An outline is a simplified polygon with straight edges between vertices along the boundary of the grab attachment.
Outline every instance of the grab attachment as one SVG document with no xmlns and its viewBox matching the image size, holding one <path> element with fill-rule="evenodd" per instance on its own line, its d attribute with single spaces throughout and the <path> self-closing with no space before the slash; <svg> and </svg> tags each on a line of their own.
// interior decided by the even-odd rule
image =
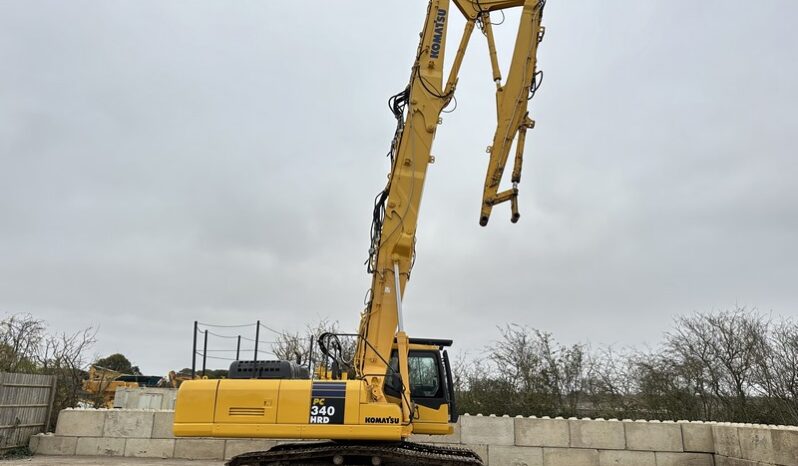
<svg viewBox="0 0 798 466">
<path fill-rule="evenodd" d="M 528 103 L 538 89 L 542 79 L 542 73 L 536 69 L 537 61 L 537 48 L 543 37 L 545 29 L 541 26 L 542 14 L 545 0 L 525 0 L 512 59 L 506 82 L 501 86 L 492 31 L 489 20 L 483 20 L 483 30 L 488 42 L 494 80 L 497 84 L 496 98 L 497 110 L 497 126 L 492 145 L 488 149 L 490 156 L 484 187 L 479 223 L 483 226 L 487 225 L 494 205 L 510 200 L 511 206 L 511 222 L 516 223 L 520 217 L 518 209 L 518 184 L 520 183 L 524 149 L 527 129 L 534 128 L 534 122 L 528 115 Z M 500 192 L 499 188 L 513 143 L 516 143 L 513 172 L 511 178 L 512 188 Z"/>
</svg>

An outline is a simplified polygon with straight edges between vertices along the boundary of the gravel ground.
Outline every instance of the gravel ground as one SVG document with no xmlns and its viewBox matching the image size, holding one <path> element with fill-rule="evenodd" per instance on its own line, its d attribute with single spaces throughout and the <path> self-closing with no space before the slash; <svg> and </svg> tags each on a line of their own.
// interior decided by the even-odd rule
<svg viewBox="0 0 798 466">
<path fill-rule="evenodd" d="M 66 466 L 70 465 L 91 466 L 104 466 L 108 465 L 119 466 L 224 466 L 224 461 L 190 460 L 135 458 L 102 457 L 58 456 L 34 456 L 26 458 L 6 460 L 0 459 L 0 465 L 5 466 Z"/>
</svg>

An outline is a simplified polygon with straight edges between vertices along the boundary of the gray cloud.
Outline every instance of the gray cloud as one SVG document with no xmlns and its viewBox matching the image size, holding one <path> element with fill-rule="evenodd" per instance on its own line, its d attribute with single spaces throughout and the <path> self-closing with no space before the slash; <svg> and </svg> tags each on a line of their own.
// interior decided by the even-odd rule
<svg viewBox="0 0 798 466">
<path fill-rule="evenodd" d="M 0 312 L 31 312 L 66 330 L 99 325 L 98 352 L 123 351 L 151 373 L 187 366 L 192 322 L 241 323 L 261 319 L 273 327 L 300 330 L 308 322 L 326 316 L 354 329 L 369 280 L 364 270 L 372 198 L 385 180 L 386 152 L 394 125 L 384 100 L 406 84 L 426 2 L 396 4 L 232 2 L 10 2 L 0 6 Z M 546 81 L 532 105 L 538 124 L 527 144 L 520 224 L 510 226 L 506 209 L 497 209 L 487 229 L 476 223 L 495 110 L 486 47 L 476 34 L 461 74 L 457 112 L 446 116 L 436 139 L 419 229 L 418 260 L 407 296 L 408 328 L 419 336 L 450 336 L 473 353 L 496 336 L 493 326 L 514 321 L 553 331 L 561 340 L 639 345 L 656 341 L 675 314 L 746 304 L 794 317 L 798 292 L 798 194 L 795 182 L 796 33 L 792 24 L 798 4 L 770 1 L 753 8 L 742 2 L 551 2 L 546 9 L 547 36 L 539 54 Z M 510 14 L 497 31 L 501 50 L 510 51 L 518 14 Z M 462 21 L 452 21 L 450 37 L 455 42 Z"/>
</svg>

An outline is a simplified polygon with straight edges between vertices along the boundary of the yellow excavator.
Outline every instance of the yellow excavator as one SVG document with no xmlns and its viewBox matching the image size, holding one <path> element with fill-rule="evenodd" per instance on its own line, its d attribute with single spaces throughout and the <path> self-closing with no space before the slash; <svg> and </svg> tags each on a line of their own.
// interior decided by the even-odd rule
<svg viewBox="0 0 798 466">
<path fill-rule="evenodd" d="M 402 296 L 414 262 L 417 219 L 428 166 L 436 161 L 430 152 L 442 111 L 452 104 L 461 65 L 475 27 L 486 37 L 496 91 L 497 121 L 484 188 L 479 224 L 487 225 L 493 206 L 510 201 L 512 223 L 519 221 L 517 200 L 526 130 L 535 126 L 528 113 L 528 103 L 540 84 L 542 75 L 537 69 L 537 49 L 544 35 L 541 19 L 546 0 L 430 0 L 408 86 L 388 101 L 398 125 L 389 152 L 391 167 L 388 184 L 375 198 L 368 271 L 373 276 L 370 292 L 356 338 L 356 351 L 351 359 L 342 354 L 341 335 L 326 333 L 317 338 L 319 348 L 339 371 L 351 374 L 345 380 L 312 379 L 310 370 L 292 361 L 235 361 L 226 380 L 188 380 L 180 386 L 175 409 L 174 434 L 179 437 L 261 438 L 315 440 L 320 442 L 283 443 L 267 451 L 245 453 L 230 460 L 230 466 L 250 466 L 316 464 L 374 464 L 483 465 L 481 458 L 471 450 L 409 442 L 410 434 L 450 435 L 457 418 L 452 373 L 446 349 L 452 340 L 409 338 L 403 327 Z M 502 83 L 490 13 L 512 8 L 522 8 L 520 23 L 507 79 Z M 447 27 L 453 4 L 465 18 L 465 28 L 445 83 L 443 69 Z M 514 141 L 516 146 L 510 188 L 500 192 L 500 185 Z"/>
<path fill-rule="evenodd" d="M 113 407 L 115 395 L 117 388 L 135 388 L 140 386 L 139 382 L 135 380 L 135 376 L 130 376 L 126 378 L 124 373 L 96 365 L 91 365 L 89 371 L 87 379 L 82 382 L 82 390 L 84 394 L 84 402 L 95 407 L 109 408 Z"/>
</svg>

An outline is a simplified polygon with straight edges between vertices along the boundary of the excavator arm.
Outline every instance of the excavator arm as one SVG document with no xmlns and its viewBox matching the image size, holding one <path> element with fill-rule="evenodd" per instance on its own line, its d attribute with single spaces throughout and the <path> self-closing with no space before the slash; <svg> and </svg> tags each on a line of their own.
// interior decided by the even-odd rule
<svg viewBox="0 0 798 466">
<path fill-rule="evenodd" d="M 459 70 L 474 29 L 479 26 L 487 39 L 493 80 L 496 84 L 497 122 L 484 189 L 480 223 L 486 225 L 493 206 L 504 201 L 511 201 L 513 223 L 518 220 L 517 198 L 526 129 L 534 125 L 527 112 L 530 90 L 537 89 L 536 59 L 537 47 L 544 33 L 540 24 L 544 0 L 500 1 L 452 0 L 466 19 L 465 27 L 445 85 L 443 67 L 447 36 L 447 25 L 451 13 L 449 0 L 431 0 L 407 88 L 391 99 L 391 107 L 398 121 L 397 129 L 390 149 L 391 168 L 388 184 L 375 201 L 374 220 L 368 268 L 373 275 L 368 304 L 361 318 L 355 362 L 357 375 L 368 382 L 373 401 L 384 400 L 382 385 L 388 359 L 395 344 L 399 347 L 399 367 L 406 391 L 409 384 L 407 374 L 407 336 L 404 332 L 402 312 L 402 296 L 414 262 L 417 221 L 428 166 L 433 163 L 432 145 L 442 112 L 451 101 L 457 84 Z M 523 5 L 520 25 L 507 81 L 502 84 L 489 12 Z M 499 187 L 513 142 L 518 137 L 511 188 L 499 193 Z M 403 420 L 409 423 L 412 408 L 409 404 L 410 397 L 408 392 L 403 399 Z"/>
<path fill-rule="evenodd" d="M 522 161 L 527 129 L 534 128 L 534 121 L 528 117 L 528 103 L 542 82 L 542 72 L 537 70 L 537 49 L 545 34 L 545 30 L 541 25 L 542 14 L 545 4 L 545 0 L 531 1 L 524 2 L 521 19 L 509 72 L 505 83 L 501 85 L 501 77 L 497 59 L 490 20 L 483 21 L 484 31 L 488 41 L 494 80 L 496 84 L 497 126 L 492 145 L 488 147 L 490 158 L 485 181 L 480 218 L 480 225 L 487 225 L 493 206 L 506 201 L 511 201 L 511 220 L 514 224 L 520 217 L 518 206 L 518 185 L 521 180 Z M 516 144 L 514 165 L 511 177 L 512 188 L 499 192 L 499 188 L 514 140 Z"/>
</svg>

